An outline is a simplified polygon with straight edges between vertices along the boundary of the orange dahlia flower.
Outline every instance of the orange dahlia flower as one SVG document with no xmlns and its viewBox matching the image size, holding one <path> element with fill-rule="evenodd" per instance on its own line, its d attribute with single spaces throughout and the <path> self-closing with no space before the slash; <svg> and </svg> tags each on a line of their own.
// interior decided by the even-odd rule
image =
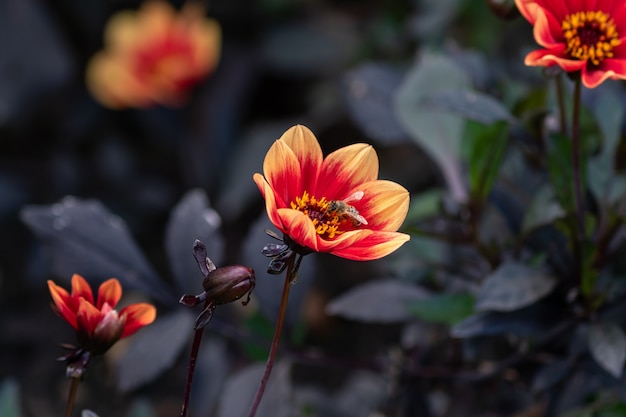
<svg viewBox="0 0 626 417">
<path fill-rule="evenodd" d="M 122 289 L 118 279 L 112 278 L 100 284 L 97 296 L 95 300 L 90 286 L 82 276 L 74 274 L 71 281 L 71 294 L 49 279 L 48 286 L 54 303 L 52 309 L 71 325 L 76 331 L 80 347 L 94 354 L 103 354 L 116 342 L 120 339 L 133 334 L 142 327 L 153 322 L 156 316 L 156 308 L 148 303 L 140 303 L 129 305 L 118 312 L 114 309 L 122 295 Z"/>
<path fill-rule="evenodd" d="M 533 66 L 550 66 L 557 65 L 567 72 L 580 72 L 583 84 L 589 88 L 594 88 L 607 79 L 626 79 L 626 3 L 622 0 L 515 0 L 517 6 L 522 15 L 534 26 L 534 39 L 544 48 L 530 52 L 525 59 L 525 64 Z"/>
<path fill-rule="evenodd" d="M 104 105 L 111 108 L 144 107 L 154 104 L 177 105 L 182 103 L 189 88 L 209 74 L 216 66 L 219 58 L 221 37 L 220 27 L 216 21 L 204 17 L 201 7 L 190 2 L 179 13 L 166 2 L 158 0 L 153 0 L 145 3 L 137 12 L 124 11 L 112 16 L 105 29 L 105 49 L 94 56 L 88 64 L 86 79 L 88 87 L 95 98 Z"/>
<path fill-rule="evenodd" d="M 378 157 L 372 146 L 360 143 L 341 148 L 324 157 L 317 139 L 308 128 L 298 125 L 289 129 L 270 148 L 265 158 L 263 166 L 264 175 L 254 174 L 254 180 L 265 199 L 267 213 L 272 223 L 292 241 L 308 250 L 329 253 L 352 260 L 371 260 L 383 257 L 394 251 L 409 239 L 409 235 L 396 232 L 405 220 L 409 204 L 409 193 L 405 188 L 391 181 L 378 180 Z"/>
</svg>

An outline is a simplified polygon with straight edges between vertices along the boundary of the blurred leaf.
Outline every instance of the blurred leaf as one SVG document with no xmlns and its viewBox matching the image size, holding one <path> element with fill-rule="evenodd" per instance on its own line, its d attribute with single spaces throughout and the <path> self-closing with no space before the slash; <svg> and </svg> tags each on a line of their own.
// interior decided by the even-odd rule
<svg viewBox="0 0 626 417">
<path fill-rule="evenodd" d="M 489 126 L 485 126 L 479 123 L 469 122 L 467 128 L 469 132 L 466 143 L 469 148 L 469 154 L 468 158 L 469 166 L 470 191 L 472 195 L 480 201 L 484 200 L 488 195 L 492 188 L 497 178 L 499 170 L 508 142 L 508 125 L 504 122 L 494 123 Z"/>
<path fill-rule="evenodd" d="M 195 319 L 192 313 L 185 310 L 179 310 L 176 312 L 157 316 L 156 320 L 150 325 L 142 329 L 132 337 L 126 351 L 117 364 L 117 376 L 119 388 L 124 391 L 132 390 L 151 381 L 164 371 L 171 367 L 183 348 L 192 339 L 192 330 Z"/>
<path fill-rule="evenodd" d="M 22 417 L 22 411 L 20 406 L 19 387 L 16 381 L 12 379 L 5 379 L 0 387 L 0 416 L 5 417 Z"/>
<path fill-rule="evenodd" d="M 231 376 L 225 383 L 224 389 L 216 417 L 243 417 L 247 415 L 252 399 L 260 381 L 265 367 L 265 363 L 259 363 L 248 367 Z M 290 380 L 290 374 L 291 364 L 284 361 L 277 361 L 270 376 L 264 395 L 260 403 L 257 414 L 258 417 L 285 417 L 297 415 L 291 404 L 290 397 L 292 389 L 292 384 Z"/>
<path fill-rule="evenodd" d="M 494 271 L 485 278 L 478 294 L 475 308 L 479 311 L 512 311 L 529 305 L 539 300 L 551 292 L 557 282 L 552 276 L 548 275 L 539 268 L 529 266 L 521 263 L 510 261 L 502 264 Z"/>
<path fill-rule="evenodd" d="M 404 224 L 413 224 L 417 222 L 431 217 L 437 214 L 441 213 L 442 204 L 444 196 L 444 191 L 440 189 L 431 189 L 411 196 L 409 210 Z"/>
<path fill-rule="evenodd" d="M 81 417 L 100 417 L 94 411 L 86 409 L 85 409 L 81 411 Z"/>
<path fill-rule="evenodd" d="M 426 104 L 434 108 L 457 114 L 463 118 L 484 124 L 489 125 L 502 121 L 513 124 L 516 120 L 504 105 L 504 104 L 493 97 L 483 93 L 467 89 L 459 89 L 445 91 L 431 96 L 424 100 Z"/>
<path fill-rule="evenodd" d="M 186 193 L 171 213 L 166 229 L 165 242 L 166 250 L 171 268 L 174 274 L 174 280 L 180 293 L 187 293 L 194 294 L 202 292 L 202 283 L 204 279 L 192 254 L 192 248 L 196 238 L 205 244 L 209 258 L 217 265 L 221 264 L 223 253 L 223 238 L 218 232 L 221 224 L 221 220 L 217 212 L 210 208 L 208 198 L 203 190 L 195 189 Z"/>
<path fill-rule="evenodd" d="M 156 417 L 154 409 L 148 401 L 144 399 L 134 400 L 127 414 L 127 417 Z"/>
<path fill-rule="evenodd" d="M 624 194 L 625 186 L 623 178 L 618 178 L 619 181 L 615 181 L 615 155 L 621 134 L 621 131 L 624 120 L 624 103 L 616 94 L 612 89 L 606 89 L 599 96 L 596 103 L 591 108 L 595 115 L 603 136 L 603 141 L 600 153 L 589 158 L 587 167 L 589 186 L 591 190 L 597 198 L 605 199 L 610 203 L 615 202 L 616 197 Z"/>
<path fill-rule="evenodd" d="M 572 366 L 569 360 L 553 360 L 553 361 L 543 366 L 534 376 L 532 384 L 532 392 L 538 393 L 547 390 L 567 376 Z"/>
<path fill-rule="evenodd" d="M 626 404 L 621 402 L 614 404 L 610 405 L 598 411 L 595 415 L 595 417 L 626 417 Z"/>
<path fill-rule="evenodd" d="M 254 172 L 262 172 L 264 157 L 270 147 L 285 131 L 285 126 L 290 126 L 292 121 L 279 122 L 254 126 L 246 131 L 242 139 L 232 152 L 233 156 L 226 165 L 223 177 L 215 204 L 219 212 L 226 221 L 232 221 L 239 218 L 249 205 L 255 202 L 262 202 L 262 197 L 256 185 L 252 180 Z"/>
<path fill-rule="evenodd" d="M 465 201 L 467 197 L 465 181 L 461 166 L 460 147 L 464 124 L 464 120 L 458 115 L 446 113 L 432 107 L 430 103 L 431 99 L 447 91 L 452 91 L 469 88 L 470 84 L 468 75 L 448 57 L 431 53 L 423 53 L 414 67 L 409 71 L 396 95 L 396 109 L 399 119 L 409 134 L 433 159 L 440 167 L 452 194 L 457 200 Z"/>
<path fill-rule="evenodd" d="M 521 309 L 510 312 L 484 312 L 473 315 L 452 327 L 451 333 L 452 337 L 463 338 L 501 334 L 513 334 L 522 337 L 526 337 L 544 333 L 561 322 L 564 318 L 564 307 L 551 302 L 540 302 Z"/>
<path fill-rule="evenodd" d="M 465 319 L 473 313 L 474 303 L 474 297 L 469 294 L 456 293 L 446 294 L 445 293 L 432 296 L 425 299 L 408 303 L 408 308 L 410 312 L 420 319 L 429 322 L 442 323 L 451 326 Z"/>
<path fill-rule="evenodd" d="M 417 37 L 422 40 L 429 41 L 433 41 L 439 38 L 445 38 L 448 34 L 449 26 L 458 12 L 461 0 L 417 0 L 419 13 L 415 15 L 411 27 Z"/>
<path fill-rule="evenodd" d="M 396 68 L 388 64 L 382 63 L 368 62 L 347 73 L 343 78 L 343 92 L 351 117 L 368 137 L 386 144 L 404 142 L 409 138 L 406 131 L 397 119 L 397 115 L 393 110 L 393 98 L 402 81 L 402 73 Z"/>
<path fill-rule="evenodd" d="M 370 323 L 393 323 L 411 320 L 413 316 L 408 306 L 428 297 L 428 293 L 416 285 L 393 280 L 382 280 L 365 283 L 345 293 L 331 301 L 326 307 L 327 314 L 339 316 L 347 319 Z"/>
<path fill-rule="evenodd" d="M 589 348 L 592 356 L 600 366 L 616 378 L 620 378 L 622 374 L 625 361 L 626 361 L 626 336 L 620 327 L 611 323 L 593 323 L 589 329 Z"/>
<path fill-rule="evenodd" d="M 239 355 L 235 358 L 232 353 L 232 346 L 231 342 L 221 337 L 215 337 L 218 332 L 214 332 L 210 337 L 203 338 L 198 356 L 191 394 L 190 415 L 213 415 L 209 412 L 215 409 L 224 386 L 224 382 L 229 376 L 232 371 L 233 366 L 233 362 L 239 360 Z"/>
<path fill-rule="evenodd" d="M 566 136 L 559 134 L 551 134 L 546 141 L 547 155 L 550 178 L 556 196 L 559 202 L 567 213 L 573 213 L 575 208 L 574 200 L 572 159 L 571 140 Z"/>
<path fill-rule="evenodd" d="M 525 233 L 535 228 L 553 223 L 557 219 L 563 217 L 565 214 L 562 208 L 556 200 L 556 196 L 552 187 L 548 185 L 545 185 L 536 191 L 529 207 L 525 214 L 522 229 Z"/>
<path fill-rule="evenodd" d="M 134 241 L 124 221 L 111 213 L 98 200 L 83 200 L 69 196 L 57 203 L 47 206 L 26 206 L 20 213 L 21 219 L 41 240 L 52 257 L 52 269 L 54 274 L 69 279 L 75 273 L 81 274 L 90 281 L 95 280 L 102 281 L 111 277 L 117 277 L 123 286 L 139 290 L 165 303 L 172 303 L 176 298 L 155 272 Z"/>
</svg>

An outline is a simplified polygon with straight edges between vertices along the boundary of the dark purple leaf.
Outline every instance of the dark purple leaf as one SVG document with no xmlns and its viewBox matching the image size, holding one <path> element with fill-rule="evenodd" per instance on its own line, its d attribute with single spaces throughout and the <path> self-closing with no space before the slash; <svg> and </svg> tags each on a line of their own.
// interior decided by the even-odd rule
<svg viewBox="0 0 626 417">
<path fill-rule="evenodd" d="M 216 265 L 220 265 L 223 253 L 223 240 L 219 232 L 221 220 L 217 212 L 210 207 L 206 194 L 201 189 L 194 189 L 185 195 L 171 213 L 167 226 L 165 240 L 165 246 L 173 276 L 178 291 L 182 293 L 198 293 L 202 291 L 202 282 L 204 277 L 193 255 L 194 242 L 197 238 L 205 245 L 207 255 Z"/>
<path fill-rule="evenodd" d="M 191 339 L 193 324 L 195 319 L 193 313 L 184 309 L 164 315 L 158 315 L 155 321 L 132 336 L 127 350 L 117 364 L 117 374 L 119 389 L 126 391 L 132 390 L 151 381 L 167 369 L 171 367 L 183 348 Z"/>
<path fill-rule="evenodd" d="M 75 272 L 90 280 L 102 281 L 112 277 L 118 278 L 123 286 L 137 289 L 165 303 L 177 303 L 178 296 L 165 285 L 147 261 L 133 239 L 124 221 L 110 212 L 98 200 L 83 200 L 69 196 L 55 204 L 43 206 L 27 206 L 20 212 L 22 221 L 41 239 L 52 258 L 52 270 L 54 274 L 69 279 Z"/>
</svg>

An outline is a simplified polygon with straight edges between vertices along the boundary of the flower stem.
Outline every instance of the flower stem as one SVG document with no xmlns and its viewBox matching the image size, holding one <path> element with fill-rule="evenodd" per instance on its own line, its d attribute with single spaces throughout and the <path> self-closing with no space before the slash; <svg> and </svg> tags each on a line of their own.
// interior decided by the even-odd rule
<svg viewBox="0 0 626 417">
<path fill-rule="evenodd" d="M 180 417 L 186 417 L 187 415 L 191 390 L 193 377 L 198 355 L 200 345 L 204 329 L 204 325 L 195 330 L 189 359 L 187 376 L 183 400 Z M 206 309 L 211 302 L 211 301 L 206 298 L 204 308 Z"/>
<path fill-rule="evenodd" d="M 267 384 L 271 373 L 277 352 L 283 325 L 286 314 L 288 298 L 291 285 L 300 263 L 301 257 L 296 264 L 297 265 L 294 269 L 295 254 L 289 259 L 286 273 L 278 316 L 276 324 L 273 338 L 267 360 L 264 373 L 256 392 L 247 417 L 254 417 L 264 393 Z"/>
<path fill-rule="evenodd" d="M 583 271 L 584 261 L 584 255 L 583 251 L 584 247 L 585 231 L 585 212 L 583 196 L 583 185 L 581 161 L 580 119 L 581 93 L 581 80 L 579 77 L 575 82 L 572 123 L 572 161 L 575 211 L 575 223 L 576 221 L 574 244 L 574 250 L 575 262 L 581 282 L 581 290 L 586 296 L 592 289 L 592 283 L 588 281 L 591 277 Z"/>
<path fill-rule="evenodd" d="M 73 410 L 75 402 L 77 392 L 80 381 L 80 378 L 76 377 L 72 377 L 71 380 L 72 380 L 68 397 L 65 415 L 65 417 L 71 417 Z"/>
</svg>

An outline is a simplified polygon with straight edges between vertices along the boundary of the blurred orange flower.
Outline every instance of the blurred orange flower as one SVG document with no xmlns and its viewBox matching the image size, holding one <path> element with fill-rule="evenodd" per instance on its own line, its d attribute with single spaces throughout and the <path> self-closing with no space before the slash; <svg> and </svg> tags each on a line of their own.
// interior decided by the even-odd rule
<svg viewBox="0 0 626 417">
<path fill-rule="evenodd" d="M 195 3 L 187 3 L 179 13 L 166 2 L 158 0 L 145 2 L 137 12 L 127 11 L 120 12 L 111 18 L 105 29 L 105 48 L 94 56 L 88 64 L 86 79 L 88 87 L 95 98 L 103 105 L 111 108 L 144 107 L 155 104 L 174 105 L 182 104 L 190 87 L 208 75 L 216 67 L 220 53 L 221 33 L 219 25 L 216 21 L 204 17 L 202 7 Z"/>
<path fill-rule="evenodd" d="M 332 253 L 337 256 L 354 260 L 371 260 L 383 257 L 394 251 L 409 239 L 408 235 L 396 232 L 405 220 L 409 204 L 409 193 L 405 188 L 391 181 L 378 180 L 378 157 L 372 146 L 361 143 L 342 148 L 324 157 L 317 139 L 308 128 L 298 125 L 289 129 L 270 148 L 265 158 L 263 166 L 264 175 L 254 174 L 253 178 L 265 199 L 267 213 L 272 223 L 290 239 L 307 250 Z"/>
<path fill-rule="evenodd" d="M 626 3 L 622 0 L 515 0 L 517 6 L 522 15 L 534 26 L 534 39 L 544 48 L 530 52 L 525 59 L 525 64 L 533 66 L 550 66 L 557 65 L 567 72 L 580 71 L 582 82 L 587 88 L 594 88 L 607 79 L 626 79 Z"/>
<path fill-rule="evenodd" d="M 122 295 L 122 289 L 118 279 L 112 278 L 100 284 L 96 300 L 95 300 L 90 286 L 82 276 L 74 274 L 71 281 L 71 294 L 49 279 L 48 286 L 54 303 L 52 309 L 71 325 L 76 331 L 80 347 L 94 354 L 102 354 L 120 339 L 132 335 L 142 327 L 152 323 L 156 317 L 156 308 L 150 304 L 140 303 L 130 305 L 119 311 L 114 310 Z"/>
</svg>

